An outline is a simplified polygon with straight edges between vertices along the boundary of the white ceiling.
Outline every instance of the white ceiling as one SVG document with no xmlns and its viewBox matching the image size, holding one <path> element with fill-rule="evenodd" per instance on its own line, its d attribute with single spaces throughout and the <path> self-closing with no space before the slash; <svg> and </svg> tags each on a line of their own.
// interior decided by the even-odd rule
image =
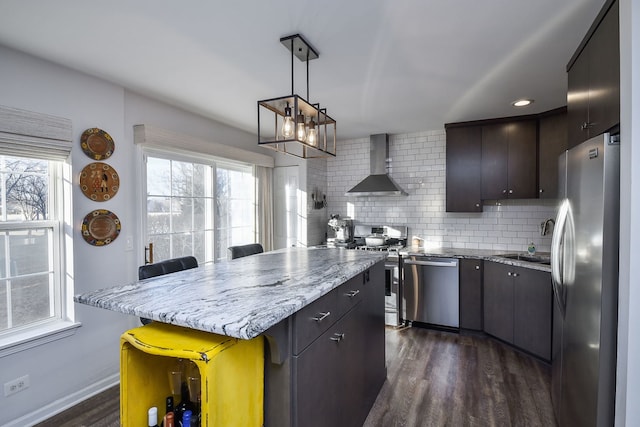
<svg viewBox="0 0 640 427">
<path fill-rule="evenodd" d="M 250 132 L 257 133 L 257 100 L 291 94 L 290 53 L 279 41 L 280 37 L 300 32 L 321 55 L 310 63 L 310 101 L 320 103 L 336 121 L 339 140 L 379 133 L 401 133 L 442 128 L 444 123 L 541 112 L 566 105 L 566 65 L 605 0 L 268 0 L 112 0 L 108 1 L 64 0 L 1 0 L 0 5 L 0 43 L 96 76 Z M 296 93 L 306 98 L 306 64 L 295 59 Z M 509 104 L 521 96 L 536 99 L 532 106 L 517 110 Z"/>
</svg>

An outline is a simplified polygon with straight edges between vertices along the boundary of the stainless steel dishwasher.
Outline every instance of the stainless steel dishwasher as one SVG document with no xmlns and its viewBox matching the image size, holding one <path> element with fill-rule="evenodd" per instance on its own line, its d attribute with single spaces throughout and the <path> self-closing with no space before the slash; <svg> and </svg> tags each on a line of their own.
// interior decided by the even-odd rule
<svg viewBox="0 0 640 427">
<path fill-rule="evenodd" d="M 451 328 L 459 328 L 459 274 L 458 259 L 413 255 L 403 258 L 403 277 L 402 288 L 404 314 L 403 319 L 407 321 L 416 322 Z"/>
</svg>

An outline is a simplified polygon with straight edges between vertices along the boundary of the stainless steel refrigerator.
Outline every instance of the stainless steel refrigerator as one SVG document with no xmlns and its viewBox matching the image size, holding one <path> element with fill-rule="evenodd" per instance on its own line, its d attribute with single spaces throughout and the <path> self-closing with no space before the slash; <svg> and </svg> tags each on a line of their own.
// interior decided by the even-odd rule
<svg viewBox="0 0 640 427">
<path fill-rule="evenodd" d="M 556 220 L 552 243 L 551 262 L 555 304 L 554 313 L 552 368 L 552 397 L 556 418 L 560 426 L 612 426 L 614 421 L 618 294 L 619 206 L 619 135 L 604 134 L 593 138 L 567 151 L 559 160 L 561 190 L 564 194 Z"/>
</svg>

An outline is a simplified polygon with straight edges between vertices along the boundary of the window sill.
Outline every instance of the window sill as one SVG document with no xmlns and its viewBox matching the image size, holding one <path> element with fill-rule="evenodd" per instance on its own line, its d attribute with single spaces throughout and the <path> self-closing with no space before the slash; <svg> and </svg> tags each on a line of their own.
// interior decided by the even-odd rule
<svg viewBox="0 0 640 427">
<path fill-rule="evenodd" d="M 51 342 L 73 335 L 82 324 L 80 322 L 64 321 L 57 321 L 29 329 L 17 334 L 12 334 L 10 337 L 0 338 L 0 358 L 26 350 Z"/>
</svg>

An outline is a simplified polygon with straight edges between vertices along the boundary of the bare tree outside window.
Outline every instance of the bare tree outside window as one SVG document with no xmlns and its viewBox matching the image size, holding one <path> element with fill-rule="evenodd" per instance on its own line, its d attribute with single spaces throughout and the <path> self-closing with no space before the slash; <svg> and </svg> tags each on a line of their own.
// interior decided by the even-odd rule
<svg viewBox="0 0 640 427">
<path fill-rule="evenodd" d="M 254 219 L 255 189 L 251 167 L 246 165 L 208 164 L 159 158 L 148 156 L 147 161 L 147 234 L 149 241 L 154 244 L 154 261 L 187 255 L 194 255 L 201 264 L 226 258 L 227 247 L 238 242 L 247 243 L 253 242 L 255 223 Z"/>
<path fill-rule="evenodd" d="M 5 199 L 3 220 L 14 220 L 31 221 L 48 219 L 48 162 L 40 160 L 9 157 L 3 157 L 2 165 L 0 168 L 0 172 L 5 190 L 3 191 Z"/>
<path fill-rule="evenodd" d="M 54 240 L 54 222 L 49 219 L 49 196 L 50 164 L 48 160 L 13 157 L 0 155 L 0 335 L 13 329 L 52 318 L 57 314 L 53 303 L 56 283 L 54 269 L 49 251 Z"/>
</svg>

